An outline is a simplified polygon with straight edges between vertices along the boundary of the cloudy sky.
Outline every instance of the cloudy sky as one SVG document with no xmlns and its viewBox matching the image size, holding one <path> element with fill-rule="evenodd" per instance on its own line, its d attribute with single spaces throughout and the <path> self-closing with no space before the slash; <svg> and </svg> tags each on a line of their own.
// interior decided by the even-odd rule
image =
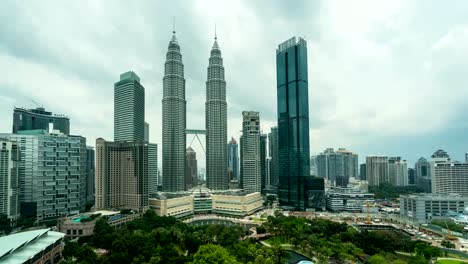
<svg viewBox="0 0 468 264">
<path fill-rule="evenodd" d="M 293 36 L 302 36 L 308 41 L 310 125 L 311 153 L 317 153 L 328 147 L 345 147 L 358 153 L 361 160 L 367 155 L 401 155 L 412 164 L 420 156 L 430 156 L 437 148 L 443 148 L 456 159 L 461 160 L 468 148 L 468 1 L 442 1 L 333 1 L 144 1 L 2 1 L 0 12 L 0 132 L 11 132 L 13 106 L 35 107 L 33 100 L 54 112 L 68 115 L 71 119 L 71 132 L 87 137 L 89 145 L 93 145 L 97 137 L 113 140 L 113 86 L 122 72 L 133 70 L 139 75 L 146 90 L 146 121 L 151 124 L 150 141 L 161 144 L 161 109 L 163 69 L 168 43 L 171 37 L 173 15 L 185 67 L 188 128 L 203 128 L 206 72 L 216 24 L 226 72 L 228 107 L 228 136 L 238 138 L 241 125 L 241 111 L 246 110 L 260 111 L 262 128 L 266 134 L 276 122 L 276 104 L 275 50 L 278 44 Z M 199 146 L 193 142 L 193 147 L 202 154 Z"/>
</svg>

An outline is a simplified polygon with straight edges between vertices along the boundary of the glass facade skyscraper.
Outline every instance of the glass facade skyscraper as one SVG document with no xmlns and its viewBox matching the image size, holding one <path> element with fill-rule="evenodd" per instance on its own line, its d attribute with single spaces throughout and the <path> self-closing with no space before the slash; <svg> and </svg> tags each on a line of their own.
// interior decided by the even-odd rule
<svg viewBox="0 0 468 264">
<path fill-rule="evenodd" d="M 278 128 L 279 127 L 275 126 L 271 128 L 271 131 L 268 135 L 269 151 L 269 155 L 271 158 L 270 166 L 269 170 L 270 174 L 270 185 L 275 187 L 278 185 L 279 181 L 279 170 L 278 139 Z"/>
<path fill-rule="evenodd" d="M 46 110 L 42 106 L 35 109 L 31 109 L 17 108 L 15 106 L 13 114 L 13 134 L 16 134 L 20 131 L 31 130 L 35 130 L 39 129 L 49 131 L 50 124 L 52 124 L 54 130 L 58 130 L 62 133 L 69 135 L 70 131 L 70 122 L 69 118 L 63 115 L 58 115 Z"/>
<path fill-rule="evenodd" d="M 228 170 L 229 180 L 235 180 L 239 182 L 239 156 L 238 145 L 237 141 L 233 138 L 231 138 L 231 140 L 227 145 L 227 156 Z"/>
<path fill-rule="evenodd" d="M 279 45 L 276 53 L 277 75 L 277 103 L 278 125 L 279 169 L 279 199 L 280 205 L 290 207 L 296 210 L 305 210 L 308 206 L 308 200 L 305 181 L 310 175 L 309 126 L 308 87 L 307 45 L 305 39 L 293 37 Z"/>
</svg>

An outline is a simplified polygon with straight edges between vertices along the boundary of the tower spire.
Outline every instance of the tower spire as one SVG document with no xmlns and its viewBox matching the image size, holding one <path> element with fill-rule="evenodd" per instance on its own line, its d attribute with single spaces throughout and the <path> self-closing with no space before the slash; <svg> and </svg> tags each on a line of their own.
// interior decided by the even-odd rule
<svg viewBox="0 0 468 264">
<path fill-rule="evenodd" d="M 175 28 L 175 16 L 173 16 L 173 34 L 175 34 L 176 33 Z"/>
<path fill-rule="evenodd" d="M 215 40 L 217 40 L 217 36 L 216 27 L 216 22 L 215 24 Z"/>
</svg>

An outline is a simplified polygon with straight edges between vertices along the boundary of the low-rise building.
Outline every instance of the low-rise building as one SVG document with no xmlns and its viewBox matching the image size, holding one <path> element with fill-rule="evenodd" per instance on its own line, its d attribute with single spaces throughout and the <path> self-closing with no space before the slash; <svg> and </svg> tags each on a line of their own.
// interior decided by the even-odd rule
<svg viewBox="0 0 468 264">
<path fill-rule="evenodd" d="M 242 216 L 249 215 L 254 213 L 263 207 L 263 198 L 260 192 L 246 194 L 244 193 L 216 194 L 212 195 L 212 199 L 213 207 L 212 209 L 213 213 L 218 214 L 237 216 Z"/>
<path fill-rule="evenodd" d="M 363 211 L 363 208 L 367 206 L 367 203 L 374 203 L 374 194 L 365 192 L 361 189 L 353 188 L 333 187 L 327 192 L 326 199 L 327 209 L 333 211 L 361 212 Z"/>
<path fill-rule="evenodd" d="M 450 195 L 430 194 L 414 194 L 410 195 L 400 195 L 400 217 L 418 223 L 430 223 L 432 219 L 443 218 L 447 218 L 454 214 L 459 214 L 463 213 L 466 206 L 468 206 L 468 197 L 454 194 Z"/>
<path fill-rule="evenodd" d="M 187 195 L 183 193 L 179 194 L 162 193 L 158 193 L 155 198 L 150 198 L 149 203 L 150 209 L 154 210 L 158 216 L 173 216 L 177 218 L 193 215 L 194 211 L 194 195 Z"/>
<path fill-rule="evenodd" d="M 17 233 L 2 237 L 0 237 L 0 263 L 7 264 L 19 264 L 28 263 L 39 264 L 48 263 L 53 264 L 58 263 L 62 260 L 63 242 L 64 233 L 51 231 L 50 229 L 39 229 L 41 230 L 36 230 Z"/>
</svg>

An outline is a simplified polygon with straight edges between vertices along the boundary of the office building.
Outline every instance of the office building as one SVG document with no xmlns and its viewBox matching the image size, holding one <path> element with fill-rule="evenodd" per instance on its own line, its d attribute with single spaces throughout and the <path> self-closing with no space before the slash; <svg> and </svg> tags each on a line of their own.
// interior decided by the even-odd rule
<svg viewBox="0 0 468 264">
<path fill-rule="evenodd" d="M 86 164 L 87 155 L 86 138 L 79 136 L 66 135 L 56 131 L 49 132 L 42 130 L 31 130 L 29 131 L 19 131 L 19 134 L 0 134 L 0 138 L 5 138 L 17 145 L 20 152 L 19 160 L 17 163 L 19 175 L 20 187 L 20 203 L 22 215 L 35 217 L 39 223 L 57 219 L 59 217 L 72 214 L 77 214 L 85 210 L 86 198 L 86 180 L 87 175 Z"/>
<path fill-rule="evenodd" d="M 366 158 L 366 175 L 369 186 L 378 186 L 383 183 L 385 182 L 389 182 L 389 174 L 388 157 L 382 156 L 369 156 L 367 157 Z"/>
<path fill-rule="evenodd" d="M 340 148 L 335 152 L 333 148 L 328 148 L 323 152 L 316 156 L 317 170 L 317 176 L 328 179 L 331 182 L 332 186 L 340 186 L 345 187 L 348 185 L 350 177 L 357 178 L 358 174 L 358 155 L 354 153 L 343 148 Z"/>
<path fill-rule="evenodd" d="M 140 79 L 135 72 L 130 71 L 120 75 L 120 80 L 114 84 L 114 142 L 129 141 L 145 141 L 145 92 L 144 88 L 140 83 Z"/>
<path fill-rule="evenodd" d="M 148 208 L 148 143 L 142 142 L 110 142 L 98 137 L 96 141 L 96 200 L 95 207 L 101 209 L 111 209 L 115 208 L 124 209 L 130 209 L 142 212 Z"/>
<path fill-rule="evenodd" d="M 46 111 L 45 108 L 41 107 L 34 109 L 16 108 L 15 106 L 13 114 L 13 134 L 17 134 L 19 131 L 34 130 L 44 130 L 48 131 L 52 129 L 57 130 L 66 135 L 70 135 L 70 122 L 69 118 L 64 115 L 54 114 L 50 111 Z"/>
<path fill-rule="evenodd" d="M 186 109 L 185 90 L 184 67 L 180 51 L 180 47 L 175 35 L 175 30 L 169 44 L 166 56 L 165 69 L 163 80 L 162 120 L 162 170 L 163 190 L 170 192 L 182 191 L 185 190 L 185 171 L 186 133 Z"/>
<path fill-rule="evenodd" d="M 325 211 L 326 207 L 325 184 L 324 179 L 320 177 L 310 176 L 305 178 L 304 184 L 304 188 L 303 188 L 305 196 L 304 198 L 305 204 L 304 204 L 307 211 Z"/>
<path fill-rule="evenodd" d="M 209 64 L 207 71 L 208 73 L 206 85 L 206 136 L 206 183 L 208 188 L 215 190 L 227 190 L 229 187 L 229 181 L 227 173 L 227 148 L 226 144 L 227 140 L 227 114 L 226 91 L 226 85 L 224 73 L 223 60 L 221 56 L 221 52 L 215 35 L 214 43 L 210 53 Z"/>
<path fill-rule="evenodd" d="M 437 194 L 457 194 L 465 196 L 468 196 L 468 163 L 466 163 L 455 161 L 451 161 L 450 157 L 446 152 L 442 150 L 437 150 L 431 157 L 431 170 L 430 168 L 432 183 L 432 193 Z"/>
<path fill-rule="evenodd" d="M 367 180 L 366 171 L 366 163 L 362 163 L 364 164 L 360 164 L 360 171 L 359 169 L 360 173 L 360 180 Z"/>
<path fill-rule="evenodd" d="M 275 126 L 271 128 L 271 132 L 268 134 L 269 152 L 269 156 L 271 157 L 270 168 L 270 183 L 271 185 L 276 187 L 279 183 L 279 155 L 278 150 L 279 152 L 278 145 L 278 128 L 279 127 Z"/>
<path fill-rule="evenodd" d="M 16 143 L 4 138 L 0 138 L 0 214 L 6 215 L 9 220 L 14 221 L 19 218 L 20 213 L 19 190 L 20 191 L 18 170 L 19 152 L 18 146 Z"/>
<path fill-rule="evenodd" d="M 260 133 L 260 119 L 259 112 L 249 111 L 242 111 L 243 121 L 241 141 L 241 180 L 240 184 L 242 189 L 248 193 L 261 192 L 261 166 Z"/>
<path fill-rule="evenodd" d="M 261 178 L 261 190 L 264 190 L 267 186 L 267 170 L 266 165 L 267 167 L 267 135 L 265 134 L 260 134 L 260 158 Z"/>
<path fill-rule="evenodd" d="M 434 219 L 447 218 L 453 214 L 461 214 L 468 205 L 468 196 L 435 194 L 413 194 L 409 195 L 400 195 L 400 218 L 407 219 L 413 222 L 422 224 L 429 223 Z"/>
<path fill-rule="evenodd" d="M 231 181 L 235 181 L 239 182 L 239 175 L 240 177 L 239 168 L 239 158 L 238 145 L 237 141 L 233 138 L 232 137 L 230 141 L 227 145 L 227 154 L 228 174 L 228 179 Z"/>
<path fill-rule="evenodd" d="M 317 165 L 316 160 L 317 156 L 311 156 L 310 161 L 310 174 L 313 176 L 318 176 L 317 171 Z"/>
<path fill-rule="evenodd" d="M 305 179 L 310 176 L 309 123 L 308 92 L 308 75 L 307 52 L 307 44 L 304 39 L 293 37 L 279 45 L 276 51 L 277 79 L 277 97 L 278 131 L 279 167 L 279 202 L 281 206 L 293 208 L 302 211 L 306 210 Z"/>
<path fill-rule="evenodd" d="M 90 204 L 94 204 L 95 188 L 95 152 L 93 147 L 89 146 L 87 146 L 86 153 L 86 184 L 85 191 L 86 203 Z"/>
<path fill-rule="evenodd" d="M 60 263 L 62 260 L 62 254 L 65 234 L 58 232 L 52 231 L 49 229 L 41 229 L 37 230 L 27 231 L 13 234 L 6 236 L 0 237 L 0 263 L 11 264 L 9 263 L 20 264 L 27 264 L 32 263 L 36 264 L 49 263 Z"/>
<path fill-rule="evenodd" d="M 407 164 L 406 160 L 402 160 L 401 157 L 389 157 L 388 160 L 388 165 L 389 181 L 392 185 L 397 186 L 407 186 L 408 184 L 408 173 Z"/>
<path fill-rule="evenodd" d="M 145 142 L 149 142 L 149 125 L 146 121 L 144 124 L 144 140 Z"/>
<path fill-rule="evenodd" d="M 416 185 L 416 174 L 415 169 L 411 168 L 408 168 L 408 185 Z"/>
<path fill-rule="evenodd" d="M 366 192 L 360 189 L 356 188 L 333 187 L 327 192 L 326 197 L 327 209 L 336 212 L 344 211 L 349 212 L 361 212 L 364 205 L 365 207 L 367 203 L 374 203 L 374 194 Z"/>
<path fill-rule="evenodd" d="M 191 147 L 188 147 L 186 153 L 186 186 L 187 184 L 186 189 L 188 190 L 198 185 L 198 171 L 196 153 Z"/>
<path fill-rule="evenodd" d="M 148 143 L 148 196 L 152 197 L 153 196 L 155 195 L 158 189 L 157 186 L 160 185 L 160 180 L 158 180 L 158 144 Z"/>
</svg>

